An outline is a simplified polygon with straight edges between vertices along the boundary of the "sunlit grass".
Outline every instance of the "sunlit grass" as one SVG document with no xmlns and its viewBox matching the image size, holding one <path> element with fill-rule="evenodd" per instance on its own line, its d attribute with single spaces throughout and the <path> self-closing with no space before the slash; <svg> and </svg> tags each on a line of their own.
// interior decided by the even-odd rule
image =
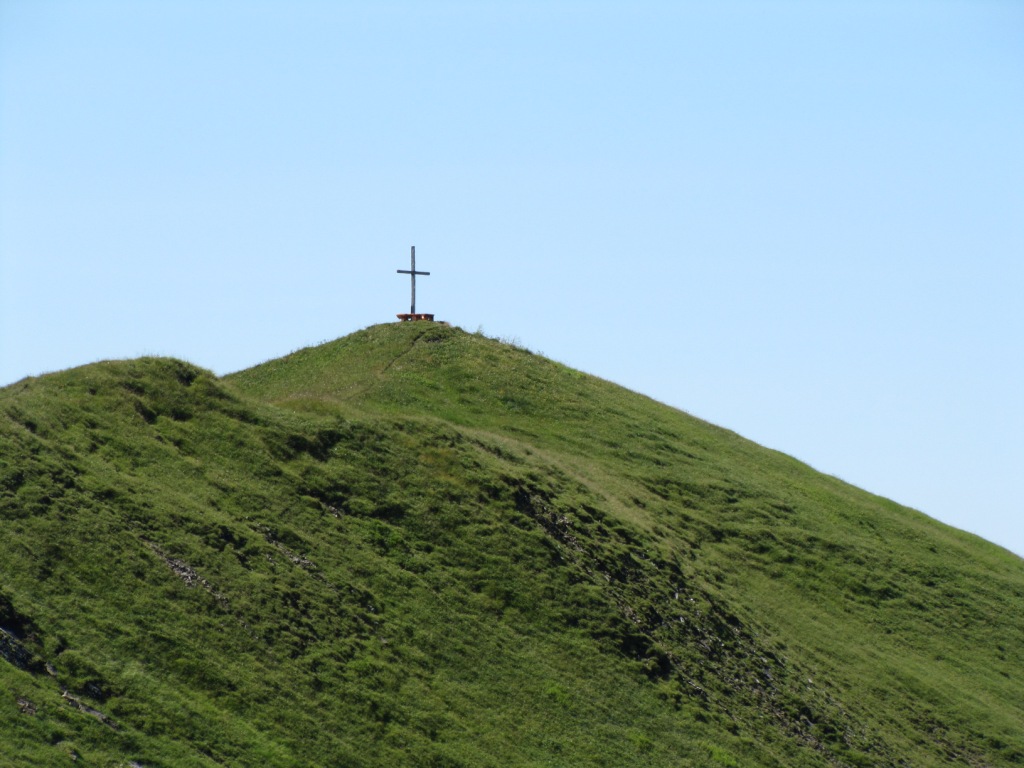
<svg viewBox="0 0 1024 768">
<path fill-rule="evenodd" d="M 1022 687 L 1024 567 L 1012 554 L 831 478 L 719 428 L 511 345 L 438 324 L 378 326 L 221 379 L 184 363 L 161 359 L 99 364 L 16 384 L 0 391 L 0 624 L 30 661 L 0 661 L 0 737 L 14 765 L 140 765 L 719 766 L 1019 764 L 1024 758 Z M 62 690 L 105 718 L 72 705 Z"/>
</svg>

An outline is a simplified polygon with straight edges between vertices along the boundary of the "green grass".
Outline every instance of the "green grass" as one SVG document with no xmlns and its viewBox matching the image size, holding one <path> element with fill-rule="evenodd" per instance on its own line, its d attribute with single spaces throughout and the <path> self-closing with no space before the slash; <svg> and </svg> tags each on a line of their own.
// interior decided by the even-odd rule
<svg viewBox="0 0 1024 768">
<path fill-rule="evenodd" d="M 180 361 L 156 359 L 94 364 L 0 389 L 0 705 L 0 756 L 10 765 L 324 766 L 641 766 L 1016 765 L 1024 762 L 1024 624 L 1024 563 L 1012 554 L 661 404 L 507 344 L 431 323 L 377 326 L 221 379 Z"/>
</svg>

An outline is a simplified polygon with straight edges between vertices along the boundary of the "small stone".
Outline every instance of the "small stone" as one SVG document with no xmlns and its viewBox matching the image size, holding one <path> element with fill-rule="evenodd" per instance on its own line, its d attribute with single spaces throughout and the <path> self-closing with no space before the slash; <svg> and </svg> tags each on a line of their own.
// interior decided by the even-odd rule
<svg viewBox="0 0 1024 768">
<path fill-rule="evenodd" d="M 35 715 L 37 710 L 33 702 L 26 698 L 22 697 L 17 697 L 17 703 L 21 712 L 30 715 Z"/>
</svg>

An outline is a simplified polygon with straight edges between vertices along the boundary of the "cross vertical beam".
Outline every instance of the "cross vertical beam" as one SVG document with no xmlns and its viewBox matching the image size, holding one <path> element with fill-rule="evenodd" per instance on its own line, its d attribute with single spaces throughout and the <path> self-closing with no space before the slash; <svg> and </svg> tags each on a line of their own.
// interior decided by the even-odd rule
<svg viewBox="0 0 1024 768">
<path fill-rule="evenodd" d="M 416 299 L 416 275 L 429 275 L 430 273 L 416 270 L 415 259 L 415 246 L 411 246 L 411 270 L 396 270 L 397 273 L 409 274 L 411 278 L 411 307 L 410 314 L 415 315 L 416 313 L 415 305 Z"/>
</svg>

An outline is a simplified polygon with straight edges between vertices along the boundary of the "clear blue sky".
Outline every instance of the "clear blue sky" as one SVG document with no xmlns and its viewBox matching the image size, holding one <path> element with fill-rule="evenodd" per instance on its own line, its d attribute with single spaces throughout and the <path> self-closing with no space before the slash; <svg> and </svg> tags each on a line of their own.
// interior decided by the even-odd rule
<svg viewBox="0 0 1024 768">
<path fill-rule="evenodd" d="M 392 318 L 408 307 L 408 250 L 418 246 L 418 308 L 468 329 L 508 338 L 577 368 L 611 379 L 1024 555 L 1024 3 L 1012 1 L 596 2 L 417 2 L 0 0 L 0 383 L 107 358 L 173 354 L 223 374 Z"/>
</svg>

